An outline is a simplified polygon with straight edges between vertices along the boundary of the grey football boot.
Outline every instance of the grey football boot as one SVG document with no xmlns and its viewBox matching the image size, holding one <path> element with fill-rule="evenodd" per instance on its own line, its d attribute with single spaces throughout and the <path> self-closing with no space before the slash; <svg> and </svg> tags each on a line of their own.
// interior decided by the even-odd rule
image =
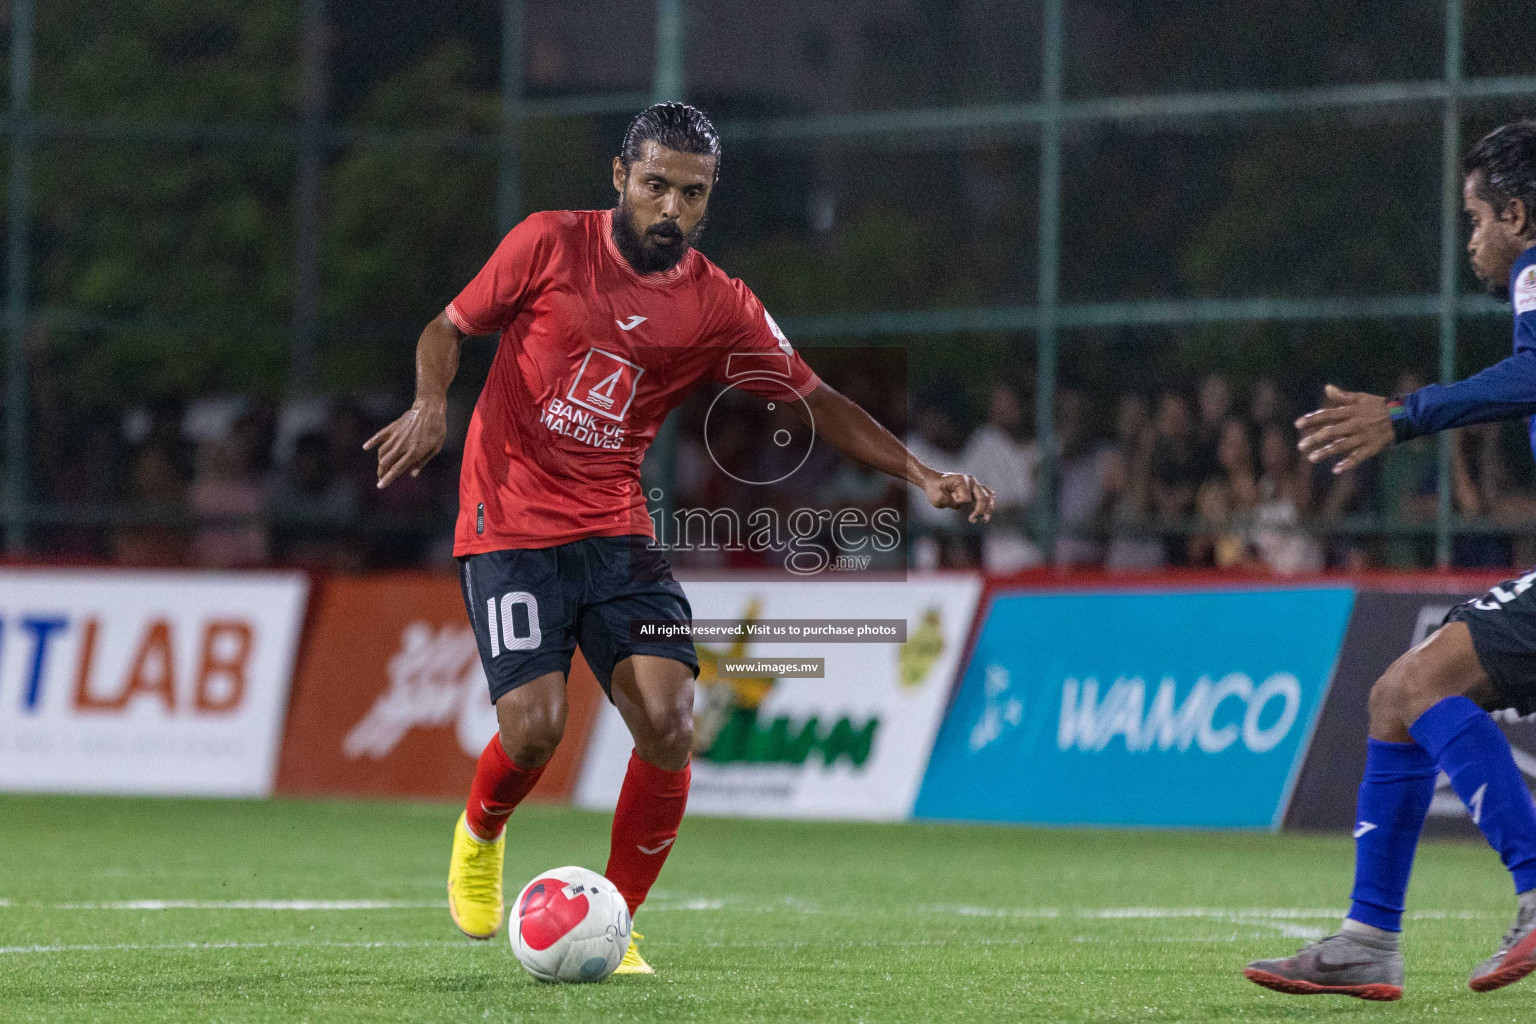
<svg viewBox="0 0 1536 1024">
<path fill-rule="evenodd" d="M 1502 941 L 1499 951 L 1479 965 L 1474 971 L 1469 981 L 1469 987 L 1475 992 L 1487 992 L 1506 986 L 1522 979 L 1536 970 L 1536 905 L 1528 904 L 1520 908 L 1516 921 Z"/>
<path fill-rule="evenodd" d="M 1285 994 L 1339 994 L 1375 1001 L 1395 1001 L 1402 997 L 1404 975 L 1403 958 L 1400 951 L 1369 944 L 1354 936 L 1340 933 L 1328 936 L 1305 946 L 1290 958 L 1253 961 L 1244 971 L 1245 977 L 1259 985 Z"/>
</svg>

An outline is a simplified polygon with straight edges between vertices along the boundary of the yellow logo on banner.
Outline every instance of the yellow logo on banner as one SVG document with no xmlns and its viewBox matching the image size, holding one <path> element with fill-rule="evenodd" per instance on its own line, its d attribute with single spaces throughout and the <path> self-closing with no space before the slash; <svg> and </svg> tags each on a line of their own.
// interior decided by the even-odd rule
<svg viewBox="0 0 1536 1024">
<path fill-rule="evenodd" d="M 694 645 L 700 661 L 700 671 L 697 682 L 702 697 L 695 711 L 695 751 L 701 754 L 710 749 L 732 710 L 739 707 L 756 710 L 778 679 L 772 676 L 757 677 L 735 676 L 723 678 L 717 665 L 721 658 L 739 658 L 745 655 L 748 642 L 744 635 L 732 642 L 723 652 L 703 645 Z M 741 626 L 756 624 L 761 615 L 761 600 L 752 597 L 741 617 Z"/>
<path fill-rule="evenodd" d="M 921 685 L 944 650 L 944 642 L 939 607 L 931 607 L 924 612 L 918 628 L 898 650 L 899 679 L 903 687 L 915 688 Z"/>
<path fill-rule="evenodd" d="M 856 768 L 862 767 L 869 756 L 881 720 L 876 716 L 856 725 L 846 714 L 825 727 L 817 714 L 800 721 L 781 715 L 766 723 L 759 720 L 760 707 L 779 679 L 775 676 L 725 678 L 719 671 L 719 659 L 744 657 L 748 641 L 743 637 L 734 640 L 724 652 L 696 645 L 700 663 L 699 685 L 700 697 L 695 710 L 695 754 L 713 763 L 764 763 L 802 765 L 814 753 L 828 766 L 843 758 Z M 740 620 L 743 627 L 756 623 L 761 615 L 761 600 L 751 598 Z M 912 655 L 920 679 L 932 665 L 921 642 Z"/>
</svg>

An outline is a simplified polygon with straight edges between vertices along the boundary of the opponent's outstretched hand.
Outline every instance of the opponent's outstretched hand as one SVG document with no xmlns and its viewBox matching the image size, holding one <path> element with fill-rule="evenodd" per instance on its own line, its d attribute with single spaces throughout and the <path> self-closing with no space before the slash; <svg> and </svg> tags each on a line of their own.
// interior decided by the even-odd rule
<svg viewBox="0 0 1536 1024">
<path fill-rule="evenodd" d="M 967 519 L 972 523 L 989 521 L 995 505 L 995 496 L 993 491 L 981 484 L 970 474 L 942 473 L 932 479 L 925 487 L 925 495 L 935 508 L 962 508 L 969 505 L 972 509 Z"/>
<path fill-rule="evenodd" d="M 1337 474 L 1354 468 L 1391 445 L 1395 437 L 1385 398 L 1371 394 L 1345 391 L 1333 385 L 1325 387 L 1325 407 L 1300 417 L 1295 424 L 1299 434 L 1298 449 L 1314 464 L 1333 459 L 1333 472 Z"/>
<path fill-rule="evenodd" d="M 416 477 L 424 465 L 442 449 L 446 435 L 446 406 L 418 402 L 403 415 L 380 430 L 363 445 L 364 450 L 378 450 L 378 487 L 382 489 L 407 472 Z"/>
</svg>

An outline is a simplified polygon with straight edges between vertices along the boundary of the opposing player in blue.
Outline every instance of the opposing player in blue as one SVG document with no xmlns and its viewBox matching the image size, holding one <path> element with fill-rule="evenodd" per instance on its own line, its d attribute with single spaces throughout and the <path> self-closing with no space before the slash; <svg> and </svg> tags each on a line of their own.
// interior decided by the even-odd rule
<svg viewBox="0 0 1536 1024">
<path fill-rule="evenodd" d="M 1255 961 L 1244 972 L 1250 980 L 1276 991 L 1295 994 L 1334 993 L 1375 1000 L 1400 999 L 1404 977 L 1399 935 L 1413 857 L 1439 772 L 1444 772 L 1476 823 L 1512 874 L 1518 898 L 1517 918 L 1495 953 L 1475 968 L 1468 983 L 1475 992 L 1493 991 L 1536 971 L 1536 808 L 1503 734 L 1486 712 L 1511 707 L 1523 714 L 1536 712 L 1536 583 L 1535 570 L 1451 611 L 1437 633 L 1396 660 L 1370 691 L 1368 757 L 1358 799 L 1356 872 L 1351 907 L 1339 932 L 1309 945 L 1288 959 Z M 1514 313 L 1514 355 L 1457 384 L 1432 385 L 1394 399 L 1327 387 L 1327 407 L 1299 419 L 1300 449 L 1315 463 L 1331 459 L 1335 473 L 1349 470 L 1395 442 L 1466 425 L 1536 414 L 1536 120 L 1522 120 L 1503 126 L 1480 140 L 1464 159 L 1464 206 L 1472 227 L 1468 248 L 1473 269 L 1495 296 L 1512 298 Z M 1532 448 L 1536 453 L 1536 424 L 1531 422 Z"/>
</svg>

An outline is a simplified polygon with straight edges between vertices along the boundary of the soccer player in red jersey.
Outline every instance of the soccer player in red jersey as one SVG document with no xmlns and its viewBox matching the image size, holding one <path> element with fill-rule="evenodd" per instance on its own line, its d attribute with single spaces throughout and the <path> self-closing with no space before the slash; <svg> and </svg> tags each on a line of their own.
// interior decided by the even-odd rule
<svg viewBox="0 0 1536 1024">
<path fill-rule="evenodd" d="M 480 755 L 467 806 L 456 827 L 448 884 L 452 919 L 470 937 L 491 938 L 501 926 L 504 825 L 534 784 L 563 736 L 566 680 L 576 644 L 634 736 L 634 749 L 615 811 L 607 874 L 634 912 L 646 897 L 675 841 L 689 789 L 697 656 L 689 638 L 635 642 L 629 626 L 634 619 L 691 622 L 691 607 L 657 546 L 640 481 L 641 459 L 667 414 L 702 382 L 730 383 L 765 399 L 787 401 L 835 450 L 919 488 L 935 507 L 968 509 L 972 523 L 990 519 L 994 493 L 970 476 L 930 469 L 856 404 L 819 381 L 747 286 L 727 276 L 694 248 L 718 174 L 721 144 L 710 121 L 696 108 L 672 102 L 647 108 L 631 122 L 611 171 L 619 202 L 614 210 L 537 212 L 509 232 L 482 270 L 419 336 L 415 404 L 365 444 L 378 455 L 378 487 L 421 469 L 444 444 L 446 395 L 464 337 L 500 332 L 499 346 L 469 427 L 463 456 L 455 547 L 462 587 L 501 729 Z M 651 973 L 632 942 L 620 973 Z M 738 375 L 732 360 L 746 359 L 760 371 Z"/>
</svg>

